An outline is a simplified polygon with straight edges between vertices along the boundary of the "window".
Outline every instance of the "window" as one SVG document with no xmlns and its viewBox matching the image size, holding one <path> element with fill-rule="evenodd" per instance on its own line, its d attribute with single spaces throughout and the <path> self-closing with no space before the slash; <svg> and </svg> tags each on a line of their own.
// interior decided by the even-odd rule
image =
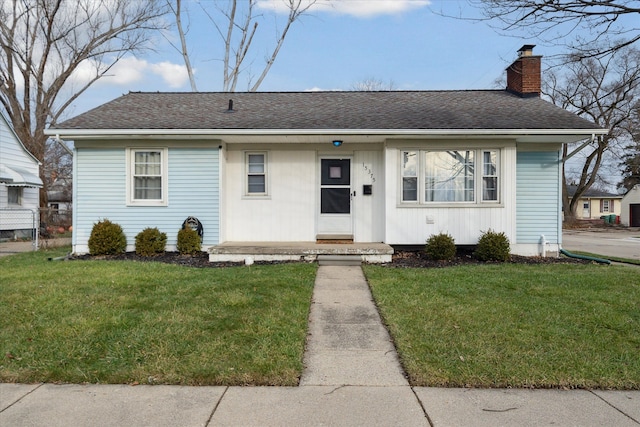
<svg viewBox="0 0 640 427">
<path fill-rule="evenodd" d="M 8 204 L 11 205 L 22 205 L 22 200 L 23 188 L 21 187 L 9 186 L 7 187 L 8 193 Z"/>
<path fill-rule="evenodd" d="M 414 151 L 406 151 L 402 153 L 402 201 L 418 201 L 417 171 L 418 152 Z"/>
<path fill-rule="evenodd" d="M 246 160 L 246 195 L 267 195 L 267 182 L 266 153 L 246 153 L 245 162 Z"/>
<path fill-rule="evenodd" d="M 497 159 L 498 155 L 496 150 L 490 151 L 483 151 L 482 196 L 482 201 L 498 201 L 498 178 Z"/>
<path fill-rule="evenodd" d="M 603 213 L 607 213 L 611 212 L 610 200 L 603 200 L 605 199 L 601 200 L 601 212 Z"/>
<path fill-rule="evenodd" d="M 434 203 L 466 203 L 499 202 L 499 150 L 407 150 L 401 152 L 401 202 L 406 203 L 412 202 L 429 204 Z"/>
<path fill-rule="evenodd" d="M 150 206 L 167 205 L 167 156 L 166 149 L 130 149 L 128 152 L 128 185 L 127 189 L 128 197 L 128 203 L 131 205 L 143 205 Z"/>
<path fill-rule="evenodd" d="M 474 151 L 435 151 L 425 153 L 425 202 L 457 202 L 461 201 L 470 202 L 474 200 Z"/>
</svg>

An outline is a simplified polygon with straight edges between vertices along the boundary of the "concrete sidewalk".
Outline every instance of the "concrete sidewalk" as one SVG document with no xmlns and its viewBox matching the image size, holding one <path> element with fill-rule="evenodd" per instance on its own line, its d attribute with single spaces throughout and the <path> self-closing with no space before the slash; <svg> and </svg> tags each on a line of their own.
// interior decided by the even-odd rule
<svg viewBox="0 0 640 427">
<path fill-rule="evenodd" d="M 199 387 L 106 385 L 0 384 L 0 426 L 309 426 L 532 426 L 553 424 L 567 426 L 640 426 L 640 391 L 599 391 L 442 389 L 409 386 L 403 374 L 394 348 L 376 310 L 360 267 L 323 267 L 318 272 L 310 316 L 305 369 L 299 387 Z"/>
</svg>

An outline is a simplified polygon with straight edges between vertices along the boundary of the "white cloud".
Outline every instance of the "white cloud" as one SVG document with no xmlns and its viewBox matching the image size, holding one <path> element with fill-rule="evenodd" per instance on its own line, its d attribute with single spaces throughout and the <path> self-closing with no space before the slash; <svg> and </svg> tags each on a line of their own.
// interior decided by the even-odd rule
<svg viewBox="0 0 640 427">
<path fill-rule="evenodd" d="M 188 83 L 188 73 L 185 65 L 175 64 L 167 61 L 155 64 L 151 64 L 150 68 L 152 72 L 162 77 L 163 80 L 172 88 L 180 88 Z"/>
<path fill-rule="evenodd" d="M 102 85 L 109 85 L 122 86 L 130 88 L 142 82 L 148 81 L 151 76 L 159 76 L 165 84 L 174 89 L 179 88 L 188 83 L 188 74 L 185 66 L 165 61 L 158 63 L 150 63 L 146 60 L 133 57 L 126 57 L 121 59 L 106 73 L 104 77 L 98 80 L 97 84 Z M 84 61 L 75 71 L 72 78 L 73 84 L 83 85 L 90 81 L 96 74 L 96 64 L 89 61 Z M 103 69 L 106 64 L 99 64 Z"/>
<path fill-rule="evenodd" d="M 413 10 L 422 8 L 427 6 L 431 3 L 430 0 L 318 0 L 309 10 L 313 12 L 327 12 L 344 15 L 349 15 L 360 18 L 367 18 L 380 15 L 398 15 Z M 289 12 L 286 3 L 282 0 L 259 0 L 257 4 L 260 8 L 284 13 Z M 308 4 L 310 0 L 303 0 L 303 2 Z"/>
</svg>

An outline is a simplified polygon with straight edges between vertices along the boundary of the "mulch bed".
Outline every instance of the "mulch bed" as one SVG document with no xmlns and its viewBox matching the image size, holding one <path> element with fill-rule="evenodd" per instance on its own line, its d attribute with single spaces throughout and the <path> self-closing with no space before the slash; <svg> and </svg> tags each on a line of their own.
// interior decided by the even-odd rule
<svg viewBox="0 0 640 427">
<path fill-rule="evenodd" d="M 87 260 L 124 260 L 142 262 L 159 262 L 179 265 L 200 268 L 215 268 L 242 265 L 245 263 L 224 262 L 218 263 L 209 262 L 208 253 L 202 252 L 195 255 L 182 255 L 177 252 L 170 252 L 150 257 L 141 256 L 132 251 L 123 254 L 103 256 L 82 255 L 70 257 L 70 259 Z M 461 265 L 486 264 L 500 264 L 496 262 L 483 262 L 474 258 L 471 250 L 458 250 L 457 256 L 452 260 L 446 261 L 430 260 L 422 251 L 398 251 L 393 255 L 392 262 L 384 265 L 388 267 L 409 268 L 441 268 Z M 555 264 L 559 263 L 588 264 L 590 261 L 564 257 L 528 257 L 513 255 L 507 263 L 514 264 Z M 254 264 L 281 264 L 286 262 L 257 262 Z"/>
</svg>

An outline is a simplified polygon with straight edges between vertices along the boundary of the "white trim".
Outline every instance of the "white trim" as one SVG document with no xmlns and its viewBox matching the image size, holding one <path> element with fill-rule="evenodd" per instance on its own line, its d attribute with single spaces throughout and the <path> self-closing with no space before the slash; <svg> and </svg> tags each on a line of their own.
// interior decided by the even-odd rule
<svg viewBox="0 0 640 427">
<path fill-rule="evenodd" d="M 242 197 L 248 199 L 268 199 L 270 194 L 268 163 L 268 151 L 243 151 L 244 157 L 243 192 Z M 263 155 L 263 163 L 264 169 L 262 175 L 264 175 L 264 192 L 259 193 L 257 192 L 253 193 L 249 192 L 248 184 L 249 170 L 249 155 Z"/>
<path fill-rule="evenodd" d="M 178 136 L 182 138 L 188 138 L 192 137 L 205 139 L 210 138 L 218 139 L 222 136 L 248 137 L 253 136 L 324 136 L 328 138 L 353 136 L 362 141 L 363 137 L 377 137 L 376 141 L 380 142 L 385 139 L 402 137 L 407 138 L 470 137 L 484 136 L 499 137 L 523 137 L 523 143 L 533 137 L 564 137 L 570 139 L 561 141 L 555 139 L 548 142 L 572 142 L 596 135 L 603 135 L 608 133 L 608 129 L 352 129 L 249 129 L 245 130 L 231 129 L 59 129 L 51 128 L 44 131 L 45 134 L 51 136 L 57 135 L 66 139 L 131 138 L 149 136 L 165 139 L 173 139 Z M 280 142 L 289 142 L 284 139 Z M 249 142 L 245 139 L 241 142 Z"/>
<path fill-rule="evenodd" d="M 130 147 L 126 149 L 126 206 L 168 206 L 168 148 Z M 133 163 L 135 159 L 134 152 L 150 152 L 156 151 L 161 153 L 161 190 L 162 198 L 158 200 L 156 199 L 134 199 L 134 182 Z"/>
<path fill-rule="evenodd" d="M 425 153 L 432 152 L 443 152 L 448 150 L 441 148 L 399 148 L 398 182 L 399 186 L 397 194 L 396 208 L 409 208 L 418 207 L 422 208 L 451 207 L 503 207 L 502 201 L 503 195 L 503 153 L 504 147 L 483 148 L 485 147 L 464 148 L 462 145 L 459 150 L 473 152 L 474 159 L 473 178 L 473 200 L 469 201 L 429 201 L 425 200 L 425 192 L 426 180 L 424 175 L 426 166 L 425 161 Z M 403 200 L 403 152 L 417 152 L 416 166 L 417 180 L 417 200 Z M 483 152 L 496 152 L 496 168 L 498 192 L 496 200 L 484 200 L 483 195 L 484 160 Z"/>
</svg>

